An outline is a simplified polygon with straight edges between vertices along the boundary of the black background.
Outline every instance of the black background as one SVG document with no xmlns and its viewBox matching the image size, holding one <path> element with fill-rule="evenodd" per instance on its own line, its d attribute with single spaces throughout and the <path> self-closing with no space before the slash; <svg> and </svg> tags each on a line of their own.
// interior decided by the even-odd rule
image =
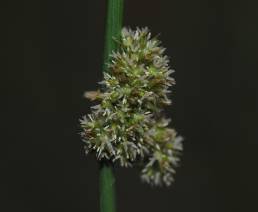
<svg viewBox="0 0 258 212">
<path fill-rule="evenodd" d="M 169 188 L 153 188 L 140 182 L 138 170 L 120 168 L 116 170 L 116 180 L 118 212 L 138 212 L 142 211 L 155 212 L 229 212 L 258 211 L 257 203 L 258 199 L 257 143 L 258 41 L 258 9 L 256 1 L 210 0 L 158 0 L 126 0 L 124 26 L 148 26 L 154 34 L 161 33 L 160 37 L 171 59 L 171 66 L 177 70 L 175 76 L 177 84 L 173 91 L 174 105 L 168 109 L 168 115 L 173 118 L 173 124 L 179 133 L 185 137 L 182 165 L 178 170 L 175 184 Z M 1 200 L 1 211 L 6 212 L 22 211 L 20 212 L 95 212 L 99 211 L 98 200 L 98 165 L 93 155 L 85 157 L 82 142 L 77 134 L 79 130 L 78 119 L 89 111 L 89 102 L 81 97 L 84 91 L 96 89 L 97 83 L 102 77 L 101 69 L 104 40 L 104 29 L 106 1 L 31 0 L 31 1 L 9 1 L 1 4 L 2 34 L 7 35 L 2 41 L 4 72 L 8 76 L 3 78 L 4 91 L 3 112 L 2 120 L 4 124 L 2 140 L 6 147 L 1 155 L 1 172 L 3 177 L 1 191 L 4 196 Z"/>
</svg>

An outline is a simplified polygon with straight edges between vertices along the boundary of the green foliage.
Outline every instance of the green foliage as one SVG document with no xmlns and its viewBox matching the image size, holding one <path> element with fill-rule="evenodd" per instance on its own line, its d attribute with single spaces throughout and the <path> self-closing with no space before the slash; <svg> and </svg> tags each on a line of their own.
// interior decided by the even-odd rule
<svg viewBox="0 0 258 212">
<path fill-rule="evenodd" d="M 120 39 L 116 40 L 118 46 L 118 50 L 112 52 L 110 61 L 107 65 L 107 72 L 104 72 L 104 80 L 100 83 L 103 87 L 102 91 L 96 91 L 86 92 L 86 97 L 90 99 L 99 101 L 99 104 L 92 107 L 92 113 L 80 119 L 82 130 L 81 136 L 85 144 L 86 153 L 91 152 L 96 152 L 97 160 L 108 160 L 119 164 L 124 167 L 128 167 L 135 164 L 142 166 L 141 176 L 142 180 L 153 185 L 170 185 L 173 181 L 173 176 L 175 172 L 175 167 L 178 166 L 180 152 L 182 151 L 181 137 L 176 136 L 175 130 L 168 127 L 170 120 L 165 118 L 162 112 L 165 106 L 171 105 L 171 101 L 168 97 L 169 87 L 175 84 L 175 80 L 169 76 L 173 72 L 169 67 L 169 62 L 168 58 L 164 53 L 165 49 L 160 46 L 160 42 L 156 37 L 152 38 L 151 34 L 147 28 L 134 30 L 123 28 Z"/>
</svg>

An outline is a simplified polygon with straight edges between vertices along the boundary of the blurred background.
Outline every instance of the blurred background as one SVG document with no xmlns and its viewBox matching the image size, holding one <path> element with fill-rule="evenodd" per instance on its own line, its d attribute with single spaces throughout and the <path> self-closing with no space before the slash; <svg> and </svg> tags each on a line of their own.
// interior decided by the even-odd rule
<svg viewBox="0 0 258 212">
<path fill-rule="evenodd" d="M 174 76 L 177 82 L 172 95 L 174 105 L 168 108 L 168 116 L 172 117 L 173 125 L 181 135 L 185 136 L 184 149 L 181 167 L 177 169 L 176 182 L 170 188 L 154 188 L 142 183 L 139 178 L 139 170 L 119 168 L 115 170 L 117 178 L 116 184 L 118 212 L 190 212 L 231 212 L 258 211 L 258 166 L 257 116 L 258 72 L 258 1 L 216 0 L 161 0 L 157 1 L 143 0 L 125 0 L 124 25 L 134 28 L 148 26 L 154 35 L 161 33 L 160 37 L 171 59 L 171 65 L 176 71 Z M 4 68 L 2 73 L 7 73 L 7 77 L 3 77 L 4 96 L 8 100 L 2 102 L 3 110 L 2 122 L 4 122 L 2 143 L 5 147 L 1 156 L 1 192 L 4 196 L 0 207 L 2 212 L 95 212 L 99 212 L 98 188 L 98 164 L 93 156 L 85 156 L 79 134 L 79 118 L 89 112 L 90 103 L 83 98 L 83 91 L 97 89 L 97 82 L 102 79 L 102 63 L 106 1 L 24 0 L 1 3 L 2 34 L 5 36 L 1 45 Z"/>
</svg>

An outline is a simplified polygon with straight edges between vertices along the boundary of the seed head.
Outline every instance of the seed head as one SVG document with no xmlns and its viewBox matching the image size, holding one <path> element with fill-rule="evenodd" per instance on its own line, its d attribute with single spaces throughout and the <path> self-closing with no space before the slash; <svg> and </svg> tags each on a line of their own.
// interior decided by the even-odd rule
<svg viewBox="0 0 258 212">
<path fill-rule="evenodd" d="M 179 156 L 182 150 L 182 138 L 178 136 L 175 130 L 168 127 L 170 120 L 165 118 L 163 112 L 164 107 L 170 105 L 171 101 L 168 96 L 170 87 L 175 84 L 175 80 L 169 75 L 174 71 L 170 69 L 168 57 L 164 53 L 165 49 L 160 46 L 161 42 L 156 37 L 152 38 L 151 34 L 147 28 L 138 28 L 134 31 L 127 28 L 123 28 L 120 39 L 118 40 L 119 48 L 110 55 L 110 62 L 108 65 L 108 71 L 104 73 L 104 80 L 100 83 L 102 86 L 102 90 L 86 92 L 85 97 L 91 100 L 99 100 L 98 104 L 92 107 L 91 114 L 83 117 L 80 121 L 82 131 L 81 136 L 85 144 L 86 153 L 95 152 L 96 156 L 98 160 L 109 160 L 122 166 L 127 167 L 137 164 L 142 166 L 141 179 L 146 182 L 153 185 L 170 185 L 174 179 L 175 169 L 179 163 Z"/>
</svg>

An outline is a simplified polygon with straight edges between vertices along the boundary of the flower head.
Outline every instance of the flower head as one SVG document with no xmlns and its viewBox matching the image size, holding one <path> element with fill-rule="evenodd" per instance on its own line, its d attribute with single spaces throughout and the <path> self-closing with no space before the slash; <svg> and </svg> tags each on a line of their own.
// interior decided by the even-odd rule
<svg viewBox="0 0 258 212">
<path fill-rule="evenodd" d="M 182 138 L 177 136 L 175 130 L 168 127 L 170 120 L 165 118 L 163 112 L 164 107 L 172 104 L 167 94 L 171 93 L 168 88 L 175 84 L 175 80 L 169 75 L 174 71 L 170 69 L 168 57 L 164 53 L 165 49 L 160 46 L 161 42 L 156 38 L 152 38 L 151 34 L 147 28 L 133 30 L 124 28 L 118 41 L 119 49 L 110 55 L 111 61 L 108 65 L 108 71 L 104 73 L 104 80 L 100 83 L 103 87 L 102 91 L 92 91 L 84 93 L 86 97 L 92 100 L 97 100 L 100 102 L 92 107 L 92 112 L 88 116 L 84 116 L 80 121 L 82 130 L 81 135 L 85 145 L 86 153 L 91 152 L 95 152 L 98 160 L 109 160 L 119 164 L 124 167 L 132 166 L 137 163 L 142 165 L 141 177 L 143 181 L 155 185 L 169 185 L 172 183 L 175 170 L 179 162 L 179 156 L 182 150 Z"/>
</svg>

